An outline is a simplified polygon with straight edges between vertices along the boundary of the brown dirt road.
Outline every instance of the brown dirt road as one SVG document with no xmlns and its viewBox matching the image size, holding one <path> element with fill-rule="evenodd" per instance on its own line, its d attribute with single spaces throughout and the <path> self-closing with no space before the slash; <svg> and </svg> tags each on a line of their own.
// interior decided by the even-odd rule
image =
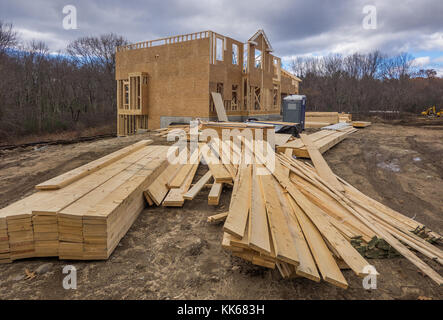
<svg viewBox="0 0 443 320">
<path fill-rule="evenodd" d="M 421 296 L 436 299 L 443 299 L 443 291 L 405 259 L 370 260 L 380 274 L 377 285 L 377 290 L 367 291 L 363 289 L 361 280 L 350 271 L 343 272 L 351 287 L 345 291 L 323 282 L 318 284 L 306 279 L 282 280 L 277 271 L 254 266 L 230 255 L 221 248 L 221 225 L 209 225 L 206 221 L 207 216 L 228 210 L 231 190 L 224 190 L 221 206 L 215 208 L 207 205 L 207 194 L 210 190 L 204 190 L 194 201 L 186 203 L 183 208 L 177 209 L 159 207 L 146 209 L 123 239 L 108 261 L 79 262 L 75 261 L 60 261 L 54 258 L 24 260 L 0 266 L 0 299 L 417 299 Z M 423 127 L 383 124 L 379 123 L 358 131 L 325 154 L 325 158 L 336 173 L 365 193 L 410 217 L 424 223 L 437 232 L 443 234 L 443 127 Z M 130 144 L 151 136 L 147 135 L 108 139 L 65 146 L 49 146 L 38 149 L 12 150 L 0 154 L 0 208 L 32 193 L 34 185 Z M 73 265 L 78 269 L 78 290 L 65 290 L 62 286 L 64 275 L 61 271 L 65 265 Z M 49 271 L 31 280 L 20 279 L 26 269 L 33 270 L 45 263 L 53 263 Z M 442 275 L 443 268 L 429 259 L 423 259 Z M 199 169 L 198 176 L 205 173 L 203 169 Z M 157 138 L 156 144 L 165 142 Z"/>
</svg>

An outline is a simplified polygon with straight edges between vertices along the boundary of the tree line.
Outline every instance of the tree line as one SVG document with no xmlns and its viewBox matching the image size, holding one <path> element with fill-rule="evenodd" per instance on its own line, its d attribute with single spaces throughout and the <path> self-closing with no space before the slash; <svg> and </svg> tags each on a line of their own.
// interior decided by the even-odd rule
<svg viewBox="0 0 443 320">
<path fill-rule="evenodd" d="M 115 47 L 129 43 L 125 38 L 112 33 L 99 36 L 83 37 L 73 41 L 62 51 L 55 54 L 51 53 L 47 45 L 41 41 L 22 42 L 12 24 L 0 22 L 0 141 L 31 134 L 38 134 L 72 130 L 80 131 L 86 128 L 108 126 L 115 131 L 116 113 Z M 371 111 L 384 111 L 394 115 L 398 112 L 411 112 L 418 113 L 428 106 L 435 105 L 443 108 L 443 79 L 437 77 L 435 70 L 418 70 L 412 63 L 413 57 L 405 53 L 394 56 L 389 56 L 376 51 L 368 54 L 356 53 L 348 56 L 334 55 L 323 57 L 296 58 L 291 62 L 290 67 L 294 73 L 302 79 L 300 92 L 308 97 L 308 109 L 316 111 L 332 111 L 358 113 L 367 113 Z"/>
<path fill-rule="evenodd" d="M 314 111 L 328 111 L 349 112 L 355 114 L 378 114 L 384 117 L 396 117 L 405 112 L 419 113 L 429 106 L 436 105 L 443 110 L 443 79 L 438 77 L 436 71 L 432 69 L 421 69 L 415 64 L 412 56 L 406 53 L 391 56 L 384 54 L 379 51 L 365 54 L 357 53 L 347 56 L 336 54 L 323 57 L 299 57 L 292 60 L 290 66 L 294 74 L 301 78 L 300 92 L 308 97 L 308 109 Z"/>
<path fill-rule="evenodd" d="M 46 43 L 39 41 L 21 42 L 12 25 L 0 21 L 0 90 L 0 141 L 8 140 L 15 137 L 33 134 L 51 133 L 66 130 L 76 130 L 80 131 L 86 128 L 101 126 L 111 126 L 115 132 L 116 112 L 115 47 L 129 43 L 122 37 L 111 33 L 95 37 L 83 37 L 69 43 L 64 51 L 55 54 L 50 52 Z"/>
</svg>

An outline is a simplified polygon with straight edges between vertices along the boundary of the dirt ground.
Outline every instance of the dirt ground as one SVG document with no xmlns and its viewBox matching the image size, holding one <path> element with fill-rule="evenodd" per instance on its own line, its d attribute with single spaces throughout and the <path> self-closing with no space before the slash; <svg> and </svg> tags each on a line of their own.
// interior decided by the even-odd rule
<svg viewBox="0 0 443 320">
<path fill-rule="evenodd" d="M 282 280 L 277 270 L 270 270 L 252 265 L 232 256 L 221 248 L 222 226 L 208 224 L 205 217 L 228 210 L 231 190 L 224 189 L 221 206 L 215 208 L 207 205 L 208 189 L 200 193 L 194 201 L 186 203 L 183 209 L 152 207 L 144 211 L 121 242 L 108 261 L 81 262 L 73 261 L 60 261 L 56 258 L 23 260 L 0 266 L 0 299 L 417 299 L 422 298 L 443 299 L 443 291 L 404 258 L 369 260 L 380 274 L 376 290 L 369 291 L 362 289 L 362 281 L 350 271 L 343 271 L 350 287 L 345 291 L 324 282 L 318 284 L 306 279 Z M 438 233 L 443 234 L 443 125 L 396 125 L 377 123 L 355 133 L 324 154 L 333 171 L 371 197 L 425 224 Z M 123 138 L 115 138 L 64 146 L 52 146 L 7 151 L 0 153 L 0 208 L 34 192 L 34 185 L 144 138 L 151 137 L 149 134 Z M 78 277 L 77 290 L 65 290 L 62 286 L 64 275 L 61 270 L 67 265 L 75 265 Z M 47 263 L 52 264 L 48 271 L 31 280 L 22 279 L 26 269 L 32 271 Z M 443 275 L 443 268 L 435 262 L 423 258 L 432 267 Z M 155 138 L 156 144 L 165 144 L 163 139 Z M 206 172 L 200 167 L 197 178 Z"/>
</svg>

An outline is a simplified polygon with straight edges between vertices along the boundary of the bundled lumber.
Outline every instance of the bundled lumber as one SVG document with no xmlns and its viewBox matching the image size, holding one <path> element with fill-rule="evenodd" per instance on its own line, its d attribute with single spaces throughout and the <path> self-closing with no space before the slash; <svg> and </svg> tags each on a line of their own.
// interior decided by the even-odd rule
<svg viewBox="0 0 443 320">
<path fill-rule="evenodd" d="M 233 188 L 228 211 L 207 218 L 210 223 L 224 222 L 222 247 L 238 257 L 259 266 L 277 270 L 283 278 L 303 277 L 316 282 L 324 281 L 341 288 L 348 288 L 348 283 L 340 269 L 350 269 L 359 277 L 365 276 L 371 269 L 366 268 L 371 264 L 365 259 L 390 257 L 401 255 L 441 286 L 443 278 L 414 253 L 418 252 L 442 265 L 443 252 L 431 243 L 442 238 L 418 222 L 372 199 L 333 173 L 322 156 L 324 152 L 356 129 L 350 128 L 342 131 L 322 130 L 310 135 L 301 134 L 299 138 L 277 147 L 278 153 L 268 149 L 264 154 L 259 143 L 237 145 L 230 143 L 222 143 L 213 137 L 214 145 L 199 144 L 191 153 L 187 148 L 180 150 L 164 146 L 150 146 L 150 141 L 144 141 L 114 153 L 41 184 L 38 192 L 0 210 L 0 263 L 7 263 L 20 258 L 57 256 L 61 259 L 90 260 L 107 259 L 142 211 L 146 204 L 170 207 L 182 207 L 186 201 L 193 201 L 204 187 L 210 186 L 208 205 L 219 205 L 223 187 L 231 184 Z M 196 180 L 196 172 L 202 162 L 209 167 L 203 175 Z M 294 159 L 293 155 L 312 159 L 313 165 Z M 228 124 L 213 125 L 221 129 L 241 127 Z M 172 154 L 182 161 L 169 161 Z"/>
<path fill-rule="evenodd" d="M 171 125 L 169 126 L 170 127 L 154 130 L 158 132 L 154 134 L 154 136 L 166 138 L 169 134 L 179 135 L 178 136 L 182 135 L 186 135 L 189 139 L 190 129 L 190 125 Z"/>
<path fill-rule="evenodd" d="M 166 169 L 168 146 L 147 146 L 153 142 L 149 140 L 137 143 L 39 185 L 42 190 L 31 195 L 0 210 L 0 262 L 10 262 L 17 259 L 33 257 L 46 257 L 57 256 L 62 259 L 107 259 L 145 206 L 143 191 Z"/>
<path fill-rule="evenodd" d="M 332 130 L 321 130 L 309 135 L 310 139 L 313 141 L 315 146 L 319 151 L 322 154 L 337 144 L 345 139 L 349 135 L 358 130 L 351 127 L 338 131 Z M 309 153 L 306 146 L 301 139 L 295 137 L 295 139 L 276 148 L 278 152 L 284 153 L 286 149 L 292 149 L 293 153 L 296 157 L 305 158 L 309 158 Z"/>
<path fill-rule="evenodd" d="M 442 277 L 414 254 L 413 249 L 442 264 L 442 251 L 414 233 L 418 229 L 428 236 L 438 236 L 419 223 L 371 199 L 334 174 L 310 139 L 302 135 L 315 166 L 313 167 L 282 153 L 276 154 L 277 159 L 274 170 L 270 170 L 264 175 L 257 175 L 258 169 L 264 167 L 257 163 L 248 164 L 242 163 L 235 178 L 229 213 L 224 224 L 222 246 L 236 256 L 257 265 L 273 269 L 277 268 L 284 278 L 299 276 L 315 281 L 323 280 L 342 288 L 347 288 L 348 284 L 340 269 L 349 268 L 359 277 L 366 276 L 370 264 L 365 258 L 402 255 L 438 284 L 442 284 Z M 261 163 L 265 162 L 256 153 Z"/>
<path fill-rule="evenodd" d="M 40 184 L 36 185 L 36 189 L 41 190 L 47 190 L 60 189 L 65 186 L 71 183 L 108 165 L 152 143 L 152 140 L 143 140 L 127 147 L 119 150 L 106 156 L 63 174 Z"/>
<path fill-rule="evenodd" d="M 352 121 L 352 114 L 342 113 L 340 113 L 339 116 L 339 122 L 342 123 L 348 123 Z"/>
<path fill-rule="evenodd" d="M 361 121 L 353 121 L 352 124 L 353 127 L 356 128 L 363 128 L 367 127 L 371 125 L 371 122 Z"/>
<path fill-rule="evenodd" d="M 221 213 L 214 215 L 208 217 L 207 220 L 210 223 L 216 223 L 223 222 L 227 217 L 229 213 L 230 212 L 224 212 L 222 213 Z"/>
<path fill-rule="evenodd" d="M 305 123 L 308 122 L 315 122 L 319 123 L 320 122 L 330 124 L 334 124 L 339 122 L 339 113 L 337 112 L 306 112 L 305 115 Z"/>
<path fill-rule="evenodd" d="M 267 141 L 267 130 L 274 130 L 275 126 L 273 125 L 260 123 L 246 122 L 248 123 L 232 122 L 225 122 L 221 123 L 215 122 L 203 122 L 201 128 L 203 129 L 201 130 L 210 129 L 214 130 L 218 135 L 219 139 L 222 139 L 223 135 L 223 131 L 229 133 L 233 133 L 238 130 L 241 134 L 245 130 L 250 130 L 251 133 L 254 139 L 256 139 L 256 134 L 259 132 L 262 136 L 258 137 L 262 140 Z"/>
<path fill-rule="evenodd" d="M 158 206 L 173 207 L 182 207 L 186 200 L 193 200 L 202 189 L 212 180 L 213 180 L 207 202 L 211 205 L 218 205 L 224 184 L 231 183 L 235 174 L 235 167 L 223 164 L 219 154 L 210 148 L 204 148 L 204 144 L 201 144 L 192 154 L 187 149 L 183 149 L 177 159 L 186 154 L 190 154 L 184 161 L 169 164 L 162 174 L 148 187 L 144 190 L 145 198 L 150 200 Z M 203 158 L 209 169 L 192 187 L 192 183 Z"/>
<path fill-rule="evenodd" d="M 322 128 L 329 125 L 334 124 L 330 122 L 326 122 L 310 121 L 306 121 L 305 124 L 305 128 L 308 129 L 315 129 Z"/>
</svg>

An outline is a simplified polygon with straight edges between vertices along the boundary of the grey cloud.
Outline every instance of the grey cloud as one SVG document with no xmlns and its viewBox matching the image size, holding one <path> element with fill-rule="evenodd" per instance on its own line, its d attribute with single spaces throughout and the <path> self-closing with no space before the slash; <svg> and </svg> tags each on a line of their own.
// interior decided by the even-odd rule
<svg viewBox="0 0 443 320">
<path fill-rule="evenodd" d="M 240 40 L 246 40 L 259 28 L 265 29 L 278 55 L 287 56 L 345 50 L 366 51 L 378 49 L 388 52 L 396 52 L 404 50 L 419 51 L 424 49 L 443 52 L 443 48 L 438 39 L 430 39 L 430 35 L 443 31 L 443 6 L 440 0 L 406 1 L 358 0 L 322 1 L 292 1 L 288 0 L 274 1 L 236 1 L 168 0 L 162 1 L 122 0 L 56 0 L 52 1 L 38 0 L 16 0 L 0 2 L 0 19 L 13 22 L 18 29 L 39 32 L 41 38 L 47 42 L 53 50 L 62 49 L 70 41 L 80 36 L 112 32 L 123 35 L 132 42 L 142 41 L 172 35 L 207 30 L 212 30 Z M 62 7 L 70 3 L 77 7 L 79 30 L 67 31 L 62 28 Z M 368 4 L 376 4 L 378 15 L 378 30 L 364 30 L 361 23 L 364 16 L 361 9 Z"/>
</svg>

